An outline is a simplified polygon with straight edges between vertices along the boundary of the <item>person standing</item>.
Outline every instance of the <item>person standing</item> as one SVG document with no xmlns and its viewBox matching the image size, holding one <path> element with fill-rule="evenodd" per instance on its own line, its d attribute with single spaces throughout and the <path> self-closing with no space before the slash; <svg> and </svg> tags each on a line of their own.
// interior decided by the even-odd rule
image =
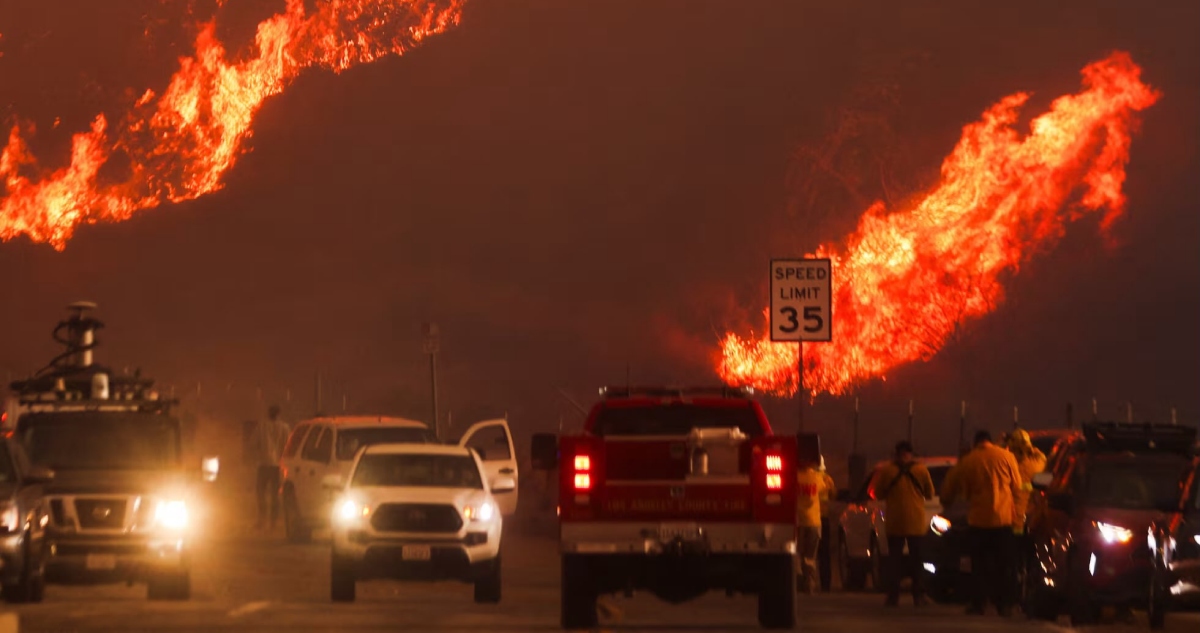
<svg viewBox="0 0 1200 633">
<path fill-rule="evenodd" d="M 1014 563 L 1013 531 L 1015 500 L 1021 488 L 1021 477 L 1016 460 L 1012 453 L 994 444 L 988 431 L 978 431 L 974 439 L 974 447 L 946 476 L 941 493 L 941 502 L 948 507 L 961 498 L 968 503 L 968 540 L 972 569 L 973 593 L 967 613 L 982 615 L 989 599 L 995 604 L 998 615 L 1010 617 L 1015 599 L 1012 590 L 1016 584 L 1016 567 Z"/>
<path fill-rule="evenodd" d="M 830 592 L 832 582 L 832 566 L 830 546 L 830 507 L 837 489 L 834 481 L 827 471 L 824 457 L 822 454 L 817 471 L 821 474 L 823 488 L 819 496 L 820 510 L 820 536 L 817 555 L 819 572 L 820 588 L 822 592 Z"/>
<path fill-rule="evenodd" d="M 272 405 L 268 410 L 267 420 L 258 422 L 255 435 L 255 444 L 257 451 L 257 461 L 255 489 L 257 501 L 257 520 L 255 526 L 258 530 L 267 527 L 273 529 L 277 521 L 279 512 L 280 462 L 283 450 L 290 432 L 289 427 L 279 418 L 281 411 L 277 405 Z"/>
<path fill-rule="evenodd" d="M 934 495 L 933 483 L 927 467 L 916 460 L 912 443 L 900 440 L 895 446 L 893 461 L 879 468 L 873 476 L 869 486 L 870 497 L 885 502 L 884 520 L 888 547 L 886 573 L 887 596 L 885 606 L 898 606 L 901 579 L 906 575 L 911 576 L 914 606 L 923 606 L 927 604 L 922 577 L 919 566 L 923 560 L 923 542 L 929 525 L 925 510 L 925 501 Z M 909 553 L 906 566 L 905 548 Z"/>
<path fill-rule="evenodd" d="M 1020 480 L 1020 489 L 1014 499 L 1014 520 L 1013 524 L 1015 563 L 1017 567 L 1014 573 L 1014 595 L 1020 595 L 1020 584 L 1024 577 L 1025 567 L 1032 554 L 1032 547 L 1025 535 L 1028 505 L 1033 489 L 1032 480 L 1034 476 L 1044 471 L 1047 461 L 1045 454 L 1033 445 L 1029 435 L 1025 430 L 1018 428 L 1009 435 L 1007 447 L 1016 459 Z"/>
<path fill-rule="evenodd" d="M 798 556 L 800 560 L 801 578 L 799 590 L 810 594 L 814 592 L 817 579 L 816 559 L 821 538 L 821 508 L 820 499 L 825 487 L 824 478 L 817 468 L 819 464 L 806 460 L 799 463 L 800 467 L 797 473 L 797 514 Z"/>
</svg>

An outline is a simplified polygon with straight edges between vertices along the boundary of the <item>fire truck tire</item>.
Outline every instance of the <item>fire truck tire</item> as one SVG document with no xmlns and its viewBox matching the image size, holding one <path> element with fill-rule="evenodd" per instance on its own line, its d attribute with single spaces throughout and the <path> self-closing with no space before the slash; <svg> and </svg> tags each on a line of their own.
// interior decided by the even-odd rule
<svg viewBox="0 0 1200 633">
<path fill-rule="evenodd" d="M 355 602 L 357 576 L 352 562 L 332 551 L 331 556 L 331 586 L 330 594 L 332 602 Z"/>
<path fill-rule="evenodd" d="M 176 571 L 158 572 L 149 578 L 147 584 L 147 599 L 152 600 L 161 600 L 182 601 L 190 599 L 190 570 L 185 569 Z"/>
<path fill-rule="evenodd" d="M 575 554 L 564 554 L 561 558 L 561 625 L 563 629 L 589 629 L 595 627 L 598 622 L 596 607 L 597 595 L 591 576 L 587 557 Z"/>
<path fill-rule="evenodd" d="M 762 584 L 759 589 L 758 598 L 758 618 L 760 626 L 769 629 L 794 629 L 796 622 L 795 604 L 796 596 L 796 578 L 794 558 L 788 555 L 770 557 L 762 562 Z"/>
<path fill-rule="evenodd" d="M 304 521 L 300 514 L 294 491 L 289 487 L 283 492 L 283 509 L 286 537 L 289 543 L 302 544 L 310 542 L 312 537 L 312 529 Z"/>
<path fill-rule="evenodd" d="M 494 604 L 500 602 L 502 593 L 501 572 L 501 560 L 498 555 L 494 560 L 490 571 L 483 577 L 476 580 L 474 584 L 474 601 L 477 603 L 487 603 Z"/>
<path fill-rule="evenodd" d="M 27 532 L 24 540 L 22 571 L 18 583 L 10 585 L 4 585 L 1 593 L 5 602 L 14 603 L 38 603 L 43 601 L 45 584 L 44 561 L 40 558 L 35 562 L 32 557 L 32 552 L 29 545 L 29 534 Z"/>
</svg>

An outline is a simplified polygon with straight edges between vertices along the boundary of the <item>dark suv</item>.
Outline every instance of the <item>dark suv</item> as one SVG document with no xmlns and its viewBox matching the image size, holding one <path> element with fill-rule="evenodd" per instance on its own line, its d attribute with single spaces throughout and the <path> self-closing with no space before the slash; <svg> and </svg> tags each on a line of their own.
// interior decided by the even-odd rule
<svg viewBox="0 0 1200 633">
<path fill-rule="evenodd" d="M 1156 522 L 1146 541 L 1154 560 L 1154 573 L 1150 588 L 1148 611 L 1152 628 L 1163 628 L 1166 610 L 1176 607 L 1200 605 L 1200 458 L 1195 456 L 1181 483 L 1177 511 Z"/>
<path fill-rule="evenodd" d="M 42 487 L 53 479 L 53 471 L 31 465 L 21 446 L 10 438 L 0 436 L 0 583 L 3 589 L 3 599 L 8 602 L 38 602 L 42 600 L 44 587 L 46 510 Z"/>
<path fill-rule="evenodd" d="M 1065 605 L 1074 626 L 1094 621 L 1103 605 L 1124 608 L 1145 607 L 1153 562 L 1146 544 L 1151 524 L 1173 512 L 1178 504 L 1180 479 L 1189 462 L 1197 430 L 1189 427 L 1114 423 L 1085 424 L 1082 436 L 1071 441 L 1052 472 L 1036 476 L 1034 486 L 1044 492 L 1031 498 L 1028 531 L 1032 545 L 1024 584 L 1026 612 L 1033 617 L 1054 619 Z"/>
</svg>

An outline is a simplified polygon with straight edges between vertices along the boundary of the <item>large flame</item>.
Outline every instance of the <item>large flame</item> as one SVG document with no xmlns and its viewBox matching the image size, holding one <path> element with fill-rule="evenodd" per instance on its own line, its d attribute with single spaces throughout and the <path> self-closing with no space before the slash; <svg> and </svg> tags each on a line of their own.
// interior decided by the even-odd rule
<svg viewBox="0 0 1200 633">
<path fill-rule="evenodd" d="M 1140 81 L 1140 69 L 1126 53 L 1117 52 L 1082 69 L 1084 91 L 1055 99 L 1048 112 L 1032 120 L 1030 133 L 1022 138 L 1012 127 L 1029 95 L 1020 93 L 1004 98 L 984 113 L 981 121 L 965 126 L 960 142 L 942 164 L 940 183 L 912 208 L 887 214 L 880 202 L 868 209 L 842 249 L 825 244 L 813 255 L 833 259 L 833 342 L 804 346 L 804 389 L 812 393 L 840 394 L 859 381 L 882 375 L 899 364 L 931 358 L 966 321 L 989 313 L 1002 298 L 1001 273 L 1014 272 L 1027 257 L 1054 244 L 1064 234 L 1066 222 L 1103 211 L 1100 226 L 1106 231 L 1125 208 L 1122 190 L 1136 112 L 1153 105 L 1160 94 Z M 726 334 L 717 370 L 724 381 L 783 395 L 797 392 L 798 345 Z"/>
<path fill-rule="evenodd" d="M 148 89 L 118 125 L 112 127 L 103 115 L 96 116 L 88 131 L 74 135 L 69 165 L 51 171 L 40 167 L 25 141 L 29 128 L 14 124 L 0 154 L 0 176 L 6 193 L 0 200 L 0 241 L 23 234 L 61 250 L 79 223 L 123 220 L 139 210 L 198 197 L 221 188 L 221 177 L 234 165 L 251 130 L 252 121 L 265 99 L 284 90 L 303 69 L 316 66 L 338 71 L 388 55 L 401 54 L 431 35 L 440 33 L 459 22 L 463 0 L 325 0 L 308 13 L 304 0 L 287 0 L 286 9 L 257 25 L 256 55 L 244 60 L 229 60 L 211 21 L 200 26 L 193 56 L 181 59 L 180 67 L 160 95 Z M 124 154 L 129 166 L 121 177 L 113 181 L 97 176 L 112 156 Z"/>
</svg>

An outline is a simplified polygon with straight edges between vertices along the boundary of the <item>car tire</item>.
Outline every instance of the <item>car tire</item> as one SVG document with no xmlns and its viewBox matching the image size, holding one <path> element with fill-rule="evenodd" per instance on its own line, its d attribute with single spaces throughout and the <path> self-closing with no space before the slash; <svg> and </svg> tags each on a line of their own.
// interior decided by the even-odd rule
<svg viewBox="0 0 1200 633">
<path fill-rule="evenodd" d="M 866 581 L 866 567 L 862 561 L 856 561 L 850 557 L 849 550 L 844 532 L 839 532 L 837 557 L 840 583 L 843 591 L 863 591 Z"/>
<path fill-rule="evenodd" d="M 796 622 L 796 580 L 795 559 L 789 555 L 764 557 L 761 581 L 758 593 L 758 620 L 761 627 L 769 629 L 794 629 Z"/>
<path fill-rule="evenodd" d="M 869 547 L 868 559 L 865 562 L 865 581 L 869 582 L 872 591 L 881 593 L 884 589 L 882 579 L 882 564 L 880 556 L 880 549 L 877 536 L 872 534 Z"/>
<path fill-rule="evenodd" d="M 1072 551 L 1069 570 L 1070 576 L 1068 583 L 1066 600 L 1068 613 L 1072 627 L 1078 627 L 1094 623 L 1097 619 L 1099 609 L 1097 604 L 1088 596 L 1087 589 L 1083 580 L 1088 573 L 1082 562 L 1082 555 Z"/>
<path fill-rule="evenodd" d="M 30 545 L 30 536 L 27 532 L 24 537 L 22 570 L 18 582 L 10 585 L 4 585 L 0 590 L 6 603 L 41 603 L 44 597 L 45 581 L 45 573 L 44 560 L 40 555 L 35 562 Z"/>
<path fill-rule="evenodd" d="M 1165 626 L 1166 615 L 1168 608 L 1167 602 L 1168 596 L 1166 588 L 1159 578 L 1155 576 L 1150 583 L 1150 594 L 1147 608 L 1147 612 L 1149 623 L 1149 627 L 1153 630 L 1162 630 Z"/>
<path fill-rule="evenodd" d="M 302 544 L 310 542 L 312 538 L 312 529 L 305 522 L 300 513 L 293 489 L 289 488 L 284 491 L 283 506 L 286 538 L 288 542 L 295 544 Z"/>
<path fill-rule="evenodd" d="M 1059 613 L 1059 608 L 1055 597 L 1046 589 L 1042 580 L 1037 574 L 1027 574 L 1024 579 L 1023 597 L 1021 605 L 1027 618 L 1052 622 L 1057 620 Z"/>
<path fill-rule="evenodd" d="M 189 600 L 191 596 L 190 588 L 190 572 L 187 568 L 182 570 L 154 573 L 147 581 L 147 596 L 148 600 L 177 601 Z"/>
<path fill-rule="evenodd" d="M 341 557 L 334 550 L 331 554 L 331 575 L 330 594 L 332 602 L 355 602 L 356 594 L 357 575 L 352 561 L 342 556 Z"/>
<path fill-rule="evenodd" d="M 495 604 L 501 601 L 502 584 L 501 583 L 501 560 L 499 554 L 491 564 L 491 568 L 485 576 L 476 580 L 474 584 L 474 601 L 478 603 Z"/>
<path fill-rule="evenodd" d="M 561 558 L 561 587 L 560 606 L 561 628 L 566 629 L 589 629 L 596 626 L 598 621 L 596 608 L 597 592 L 591 574 L 589 562 L 586 556 L 575 554 L 563 554 Z"/>
</svg>

